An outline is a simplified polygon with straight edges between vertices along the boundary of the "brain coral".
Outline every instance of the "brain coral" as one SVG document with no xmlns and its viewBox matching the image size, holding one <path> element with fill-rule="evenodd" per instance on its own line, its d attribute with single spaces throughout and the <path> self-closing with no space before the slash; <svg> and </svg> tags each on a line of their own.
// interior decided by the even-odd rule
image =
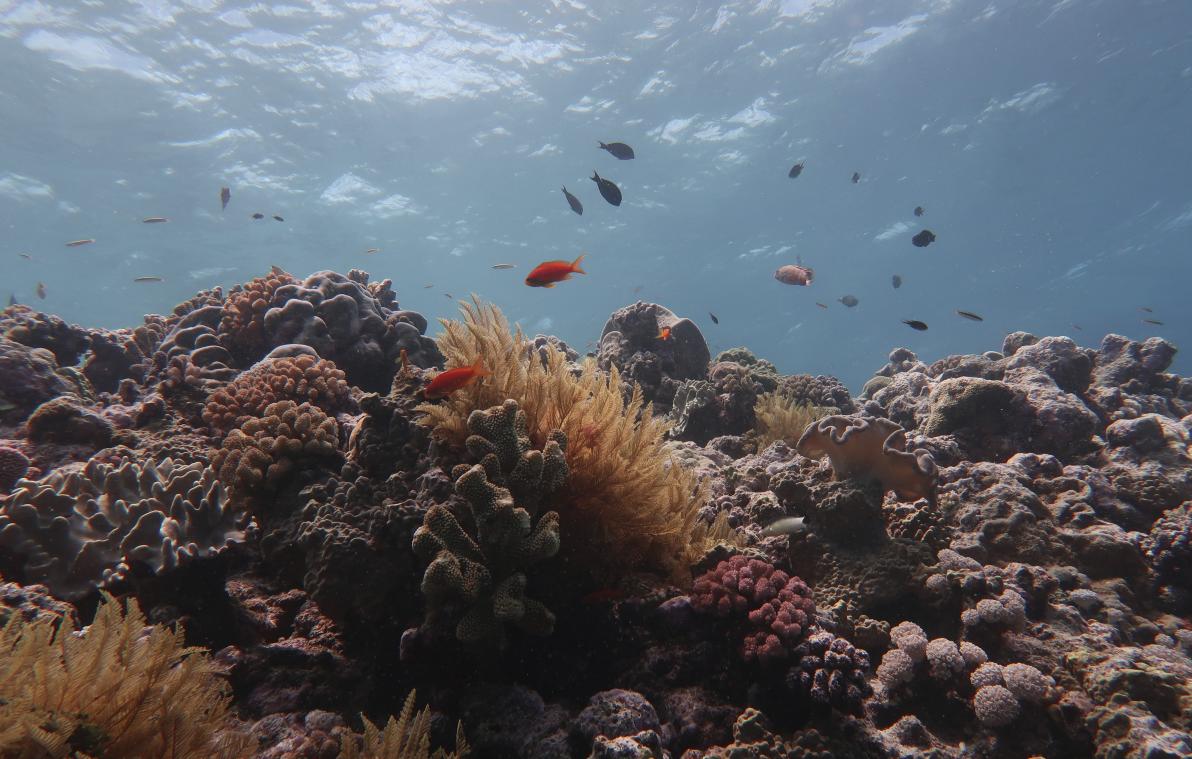
<svg viewBox="0 0 1192 759">
<path fill-rule="evenodd" d="M 281 400 L 311 403 L 329 414 L 351 409 L 353 405 L 350 388 L 342 371 L 332 362 L 308 355 L 299 355 L 294 357 L 266 358 L 211 395 L 203 412 L 203 420 L 218 432 L 225 432 L 263 414 L 267 406 Z"/>
<path fill-rule="evenodd" d="M 0 335 L 31 348 L 45 348 L 53 353 L 58 364 L 65 366 L 75 365 L 89 342 L 88 331 L 78 326 L 68 324 L 56 316 L 39 312 L 20 304 L 14 304 L 0 311 Z"/>
<path fill-rule="evenodd" d="M 7 446 L 0 446 L 0 494 L 6 493 L 26 474 L 30 461 L 20 450 Z"/>
<path fill-rule="evenodd" d="M 0 508 L 0 556 L 0 573 L 28 583 L 44 583 L 56 597 L 74 600 L 124 577 L 138 563 L 159 574 L 197 557 L 208 555 L 243 537 L 243 515 L 229 508 L 223 487 L 211 470 L 198 463 L 186 465 L 168 458 L 159 462 L 136 463 L 126 460 L 116 467 L 90 460 L 80 471 L 56 471 L 38 481 L 24 481 Z M 2 566 L 12 559 L 16 566 Z"/>
<path fill-rule="evenodd" d="M 289 400 L 273 403 L 266 407 L 261 418 L 247 420 L 241 428 L 232 430 L 212 457 L 212 466 L 219 474 L 220 479 L 238 495 L 250 495 L 274 490 L 298 464 L 334 461 L 338 456 L 338 431 L 336 423 L 317 407 L 307 403 L 297 404 Z"/>
</svg>

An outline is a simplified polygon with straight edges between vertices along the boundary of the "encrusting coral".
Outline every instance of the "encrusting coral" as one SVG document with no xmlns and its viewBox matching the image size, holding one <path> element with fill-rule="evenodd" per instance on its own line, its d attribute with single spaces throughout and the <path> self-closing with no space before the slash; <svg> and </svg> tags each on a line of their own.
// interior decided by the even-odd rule
<svg viewBox="0 0 1192 759">
<path fill-rule="evenodd" d="M 938 470 L 931 454 L 923 449 L 906 452 L 906 434 L 900 426 L 886 419 L 834 415 L 823 418 L 806 430 L 796 446 L 796 451 L 809 458 L 819 458 L 827 454 L 837 478 L 859 478 L 877 480 L 885 490 L 893 490 L 898 497 L 909 500 L 934 497 Z"/>
<path fill-rule="evenodd" d="M 221 433 L 240 426 L 250 418 L 259 418 L 270 404 L 283 400 L 289 400 L 297 403 L 308 402 L 332 415 L 341 410 L 350 410 L 353 405 L 350 388 L 343 372 L 332 362 L 309 355 L 299 355 L 292 357 L 267 358 L 261 361 L 212 394 L 203 410 L 203 420 L 213 429 Z"/>
<path fill-rule="evenodd" d="M 421 423 L 433 429 L 436 438 L 461 448 L 467 436 L 466 422 L 472 411 L 496 406 L 511 398 L 526 415 L 526 433 L 533 447 L 543 448 L 553 430 L 561 430 L 567 441 L 565 454 L 570 476 L 555 504 L 559 512 L 563 543 L 570 556 L 582 552 L 580 563 L 600 575 L 613 576 L 640 568 L 656 569 L 681 579 L 704 548 L 708 529 L 697 519 L 703 495 L 693 476 L 674 461 L 664 446 L 665 424 L 644 408 L 641 393 L 635 389 L 626 403 L 616 368 L 604 376 L 589 361 L 577 378 L 562 352 L 546 348 L 534 352 L 520 330 L 512 333 L 500 309 L 474 301 L 463 305 L 463 321 L 443 321 L 444 333 L 439 342 L 450 366 L 467 366 L 480 356 L 493 374 L 454 393 L 439 403 L 423 404 Z"/>
<path fill-rule="evenodd" d="M 222 550 L 228 543 L 242 541 L 244 516 L 229 506 L 222 483 L 201 463 L 184 464 L 168 459 L 140 464 L 127 460 L 114 467 L 92 459 L 79 471 L 56 470 L 40 480 L 23 480 L 0 509 L 0 555 L 18 560 L 15 568 L 0 560 L 0 569 L 5 575 L 47 585 L 58 598 L 75 599 L 125 577 L 138 564 L 159 575 L 179 565 Z"/>
<path fill-rule="evenodd" d="M 184 647 L 183 631 L 147 624 L 134 599 L 129 601 L 126 613 L 120 603 L 109 598 L 99 609 L 94 621 L 80 636 L 68 616 L 58 624 L 48 620 L 25 623 L 15 614 L 0 631 L 0 757 L 104 757 L 108 759 L 138 759 L 142 757 L 174 757 L 178 759 L 229 759 L 252 756 L 249 736 L 227 730 L 224 724 L 229 700 L 209 656 L 200 649 Z"/>
<path fill-rule="evenodd" d="M 263 417 L 246 421 L 241 428 L 232 430 L 212 457 L 212 468 L 218 472 L 220 480 L 237 496 L 247 496 L 275 490 L 298 465 L 333 461 L 339 456 L 337 424 L 320 409 L 308 403 L 297 404 L 286 399 L 266 406 Z"/>
<path fill-rule="evenodd" d="M 558 514 L 550 510 L 535 519 L 540 501 L 559 488 L 567 477 L 562 434 L 551 434 L 544 451 L 532 450 L 525 434 L 526 416 L 511 399 L 502 406 L 470 414 L 467 447 L 482 463 L 457 467 L 456 491 L 466 500 L 471 514 L 458 516 L 444 505 L 431 506 L 413 540 L 414 551 L 430 562 L 422 580 L 422 591 L 426 595 L 432 624 L 454 605 L 466 607 L 454 630 L 457 639 L 470 643 L 486 641 L 502 646 L 506 639 L 506 622 L 532 634 L 547 635 L 554 629 L 554 615 L 541 603 L 526 596 L 527 568 L 556 554 L 560 548 Z"/>
</svg>

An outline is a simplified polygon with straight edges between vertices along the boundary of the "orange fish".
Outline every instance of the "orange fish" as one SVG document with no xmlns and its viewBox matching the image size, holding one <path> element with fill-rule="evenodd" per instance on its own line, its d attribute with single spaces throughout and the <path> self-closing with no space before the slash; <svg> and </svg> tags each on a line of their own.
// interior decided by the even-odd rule
<svg viewBox="0 0 1192 759">
<path fill-rule="evenodd" d="M 671 336 L 671 328 L 668 326 L 661 328 L 660 332 L 657 337 L 657 339 L 662 340 L 669 340 Z"/>
<path fill-rule="evenodd" d="M 798 265 L 783 265 L 777 270 L 774 275 L 777 280 L 785 284 L 806 286 L 812 283 L 814 278 L 814 273 L 811 268 Z"/>
<path fill-rule="evenodd" d="M 572 262 L 558 260 L 541 263 L 531 271 L 525 280 L 525 284 L 532 287 L 543 287 L 550 288 L 560 281 L 568 279 L 572 273 L 586 274 L 579 266 L 586 254 L 582 254 Z"/>
<path fill-rule="evenodd" d="M 465 366 L 443 371 L 434 377 L 424 391 L 425 398 L 430 399 L 442 398 L 474 382 L 481 377 L 488 376 L 492 373 L 484 367 L 482 358 L 478 357 L 471 366 Z"/>
</svg>

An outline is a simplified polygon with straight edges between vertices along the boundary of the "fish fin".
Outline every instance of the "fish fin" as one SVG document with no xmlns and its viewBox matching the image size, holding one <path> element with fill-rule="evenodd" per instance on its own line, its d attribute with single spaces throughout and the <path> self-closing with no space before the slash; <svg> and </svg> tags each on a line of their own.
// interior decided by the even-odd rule
<svg viewBox="0 0 1192 759">
<path fill-rule="evenodd" d="M 597 182 L 601 179 L 600 178 L 597 172 L 594 169 L 592 180 Z"/>
<path fill-rule="evenodd" d="M 600 141 L 598 141 L 598 147 L 601 149 L 608 149 L 608 146 L 604 143 Z"/>
<path fill-rule="evenodd" d="M 541 285 L 539 286 L 546 288 L 552 288 L 555 286 L 553 282 L 549 282 Z"/>
<path fill-rule="evenodd" d="M 473 377 L 477 378 L 486 376 L 490 376 L 492 372 L 485 367 L 482 356 L 478 356 L 470 368 L 472 369 Z"/>
<path fill-rule="evenodd" d="M 585 257 L 587 253 L 583 253 L 578 256 L 571 264 L 571 272 L 576 273 L 585 274 L 587 273 L 580 268 L 580 264 Z"/>
</svg>

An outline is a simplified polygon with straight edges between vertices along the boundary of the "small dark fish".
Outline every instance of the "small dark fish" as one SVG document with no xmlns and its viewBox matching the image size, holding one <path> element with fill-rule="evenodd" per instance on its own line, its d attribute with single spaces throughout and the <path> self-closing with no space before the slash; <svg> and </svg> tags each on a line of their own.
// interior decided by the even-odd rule
<svg viewBox="0 0 1192 759">
<path fill-rule="evenodd" d="M 838 299 L 840 303 L 850 308 L 854 307 L 859 304 L 859 299 L 854 296 L 850 294 L 851 295 L 845 295 Z"/>
<path fill-rule="evenodd" d="M 920 206 L 916 206 L 913 212 L 916 217 L 921 217 L 924 215 L 925 211 L 924 207 Z"/>
<path fill-rule="evenodd" d="M 1140 307 L 1140 309 L 1138 310 L 1148 313 L 1153 313 L 1153 309 L 1149 307 Z"/>
<path fill-rule="evenodd" d="M 936 237 L 934 233 L 926 229 L 921 231 L 911 238 L 914 246 L 919 247 L 926 247 L 935 241 Z"/>
<path fill-rule="evenodd" d="M 284 222 L 284 218 L 279 215 L 273 215 L 272 218 L 277 221 L 280 222 Z"/>
<path fill-rule="evenodd" d="M 222 187 L 220 191 L 221 211 L 227 208 L 230 198 L 230 188 L 226 187 Z"/>
<path fill-rule="evenodd" d="M 1147 318 L 1142 320 L 1146 324 L 1158 326 L 1163 326 L 1164 322 L 1154 319 Z"/>
<path fill-rule="evenodd" d="M 162 282 L 163 278 L 159 276 L 141 276 L 133 279 L 133 283 L 141 283 Z"/>
<path fill-rule="evenodd" d="M 829 307 L 825 304 L 820 302 L 816 302 L 815 305 L 823 309 L 828 309 Z"/>
<path fill-rule="evenodd" d="M 581 202 L 563 186 L 562 191 L 570 207 L 576 214 L 581 215 L 583 214 L 583 207 Z"/>
<path fill-rule="evenodd" d="M 640 286 L 635 286 L 633 289 L 633 294 L 637 295 L 641 291 L 643 286 L 639 285 Z"/>
<path fill-rule="evenodd" d="M 15 297 L 15 294 L 10 293 L 10 296 L 8 300 L 8 305 L 13 306 L 19 304 Z"/>
<path fill-rule="evenodd" d="M 629 145 L 619 142 L 607 143 L 599 142 L 599 148 L 605 150 L 620 160 L 630 160 L 635 158 L 634 150 Z"/>
<path fill-rule="evenodd" d="M 894 274 L 892 277 L 892 285 L 894 289 L 900 288 L 902 284 L 902 279 L 900 275 Z"/>
<path fill-rule="evenodd" d="M 984 318 L 975 313 L 968 311 L 957 309 L 956 312 L 959 316 L 974 321 L 982 322 Z"/>
<path fill-rule="evenodd" d="M 22 252 L 17 255 L 26 260 L 32 260 L 32 256 L 31 255 L 27 253 Z"/>
<path fill-rule="evenodd" d="M 370 248 L 366 249 L 365 254 L 373 254 L 377 253 L 381 249 L 377 248 Z"/>
<path fill-rule="evenodd" d="M 264 214 L 257 212 L 259 213 L 253 213 L 251 218 L 255 220 L 260 220 L 264 218 Z"/>
<path fill-rule="evenodd" d="M 91 244 L 95 242 L 95 238 L 88 238 L 84 239 L 76 240 L 66 243 L 66 247 L 78 247 L 84 245 Z"/>
<path fill-rule="evenodd" d="M 36 293 L 37 297 L 41 299 L 45 299 L 47 294 L 46 286 L 42 282 L 38 281 L 36 288 Z"/>
<path fill-rule="evenodd" d="M 792 166 L 788 173 L 788 177 L 793 179 L 798 177 L 802 173 L 804 166 L 804 162 L 800 161 Z"/>
<path fill-rule="evenodd" d="M 856 184 L 860 182 L 861 176 L 859 172 L 854 172 L 851 177 L 851 183 Z"/>
<path fill-rule="evenodd" d="M 453 294 L 447 293 L 445 291 L 444 295 L 446 298 L 451 299 L 455 296 L 451 295 Z"/>
<path fill-rule="evenodd" d="M 924 331 L 928 330 L 928 326 L 926 323 L 919 320 L 903 320 L 903 323 L 918 331 Z"/>
<path fill-rule="evenodd" d="M 276 275 L 282 275 L 286 274 L 285 270 L 281 267 L 276 265 L 271 265 L 271 272 Z"/>
<path fill-rule="evenodd" d="M 500 270 L 504 270 L 516 268 L 514 264 L 504 263 L 498 264 L 492 265 L 491 269 Z"/>
<path fill-rule="evenodd" d="M 149 224 L 161 223 L 165 223 L 169 221 L 169 219 L 165 217 L 154 216 L 152 217 L 147 217 L 142 220 L 142 223 Z"/>
<path fill-rule="evenodd" d="M 596 182 L 600 193 L 605 200 L 612 205 L 619 206 L 622 201 L 622 193 L 616 184 L 604 178 L 601 178 L 595 171 L 591 179 Z"/>
<path fill-rule="evenodd" d="M 719 324 L 719 321 L 717 317 L 714 313 L 710 312 L 709 311 L 709 315 L 714 324 Z"/>
<path fill-rule="evenodd" d="M 1070 325 L 1075 329 L 1079 331 L 1083 331 L 1083 329 L 1080 325 L 1073 323 Z"/>
</svg>

